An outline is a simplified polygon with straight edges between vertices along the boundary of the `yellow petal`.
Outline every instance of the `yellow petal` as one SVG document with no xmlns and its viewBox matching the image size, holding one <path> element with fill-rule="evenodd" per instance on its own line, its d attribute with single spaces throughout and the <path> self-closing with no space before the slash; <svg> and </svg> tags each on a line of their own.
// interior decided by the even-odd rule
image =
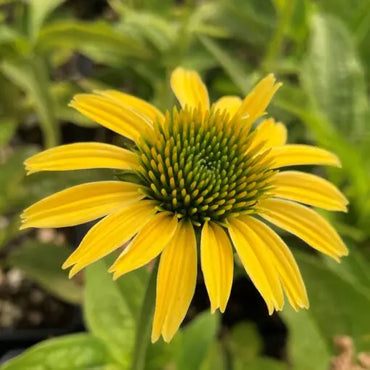
<svg viewBox="0 0 370 370">
<path fill-rule="evenodd" d="M 178 66 L 173 72 L 171 76 L 171 87 L 173 91 L 180 103 L 184 109 L 186 105 L 190 108 L 199 108 L 204 112 L 209 109 L 209 98 L 207 89 L 197 72 L 190 70 L 186 70 Z"/>
<path fill-rule="evenodd" d="M 118 258 L 108 271 L 114 272 L 114 279 L 128 272 L 136 269 L 146 264 L 159 255 L 169 242 L 175 233 L 178 222 L 176 216 L 168 212 L 161 212 L 157 214 L 141 229 L 136 237 Z"/>
<path fill-rule="evenodd" d="M 214 105 L 214 108 L 221 111 L 226 110 L 229 114 L 229 118 L 231 119 L 235 114 L 240 107 L 242 101 L 239 97 L 235 96 L 225 96 L 218 99 Z"/>
<path fill-rule="evenodd" d="M 144 117 L 133 110 L 106 97 L 93 94 L 76 94 L 70 104 L 70 105 L 84 115 L 107 128 L 134 141 L 138 139 L 142 134 L 146 134 L 152 130 L 152 125 Z"/>
<path fill-rule="evenodd" d="M 284 146 L 273 147 L 270 152 L 269 155 L 273 157 L 274 161 L 272 168 L 278 168 L 287 166 L 304 165 L 327 165 L 339 167 L 341 166 L 340 162 L 337 156 L 330 152 L 326 150 L 317 147 L 306 145 L 294 144 L 282 145 Z"/>
<path fill-rule="evenodd" d="M 348 255 L 347 249 L 340 237 L 333 227 L 321 216 L 314 211 L 302 205 L 289 201 L 274 199 L 267 199 L 259 202 L 258 209 L 260 215 L 267 220 L 299 237 L 312 247 L 323 253 L 327 254 L 337 260 L 341 256 Z"/>
<path fill-rule="evenodd" d="M 279 274 L 288 298 L 291 304 L 296 309 L 301 308 L 308 308 L 309 304 L 307 294 L 303 280 L 296 262 L 290 250 L 281 238 L 269 227 L 262 222 L 250 216 L 242 216 L 241 218 L 257 235 L 262 243 L 272 252 L 273 262 Z"/>
<path fill-rule="evenodd" d="M 260 81 L 252 91 L 252 92 L 247 95 L 239 109 L 237 113 L 242 116 L 246 116 L 246 123 L 250 124 L 265 113 L 265 110 L 270 102 L 273 96 L 278 89 L 282 84 L 280 83 L 275 83 L 276 80 L 273 74 L 269 74 L 269 75 Z"/>
<path fill-rule="evenodd" d="M 156 211 L 154 201 L 139 201 L 105 217 L 105 218 L 92 227 L 83 239 L 79 246 L 71 255 L 62 266 L 64 269 L 74 265 L 70 272 L 70 277 L 88 265 L 110 253 L 121 246 L 134 236 L 154 215 Z"/>
<path fill-rule="evenodd" d="M 165 248 L 161 256 L 157 280 L 156 301 L 152 332 L 152 342 L 157 341 L 162 334 L 165 341 L 169 342 L 175 334 L 184 318 L 189 307 L 195 290 L 197 271 L 197 254 L 195 234 L 193 227 L 189 221 L 180 221 L 175 234 L 169 245 Z"/>
<path fill-rule="evenodd" d="M 164 115 L 154 106 L 146 101 L 131 95 L 115 90 L 107 90 L 103 91 L 97 91 L 96 93 L 100 95 L 104 96 L 110 99 L 118 104 L 132 109 L 143 116 L 151 122 L 159 121 L 160 122 L 164 121 Z"/>
<path fill-rule="evenodd" d="M 233 277 L 233 256 L 232 247 L 228 238 L 223 229 L 215 223 L 209 222 L 211 223 L 206 222 L 202 228 L 201 241 L 201 264 L 205 283 L 211 303 L 211 309 L 212 313 L 219 307 L 221 312 L 224 312 L 230 295 Z"/>
<path fill-rule="evenodd" d="M 229 221 L 228 229 L 235 248 L 246 271 L 259 292 L 264 299 L 267 305 L 270 315 L 274 310 L 281 310 L 284 303 L 284 299 L 281 285 L 278 273 L 272 262 L 272 253 L 247 224 L 238 219 L 231 218 Z"/>
<path fill-rule="evenodd" d="M 138 185 L 119 181 L 104 181 L 98 182 L 88 183 L 72 187 L 54 194 L 45 198 L 26 209 L 22 214 L 23 222 L 21 229 L 32 227 L 44 228 L 45 227 L 64 227 L 76 225 L 91 221 L 106 215 L 132 202 L 136 202 L 144 197 L 138 190 Z"/>
<path fill-rule="evenodd" d="M 43 171 L 56 171 L 75 170 L 95 168 L 130 169 L 136 169 L 138 165 L 137 155 L 128 150 L 123 149 L 116 146 L 102 143 L 87 142 L 85 143 L 78 143 L 59 146 L 41 152 L 27 159 L 24 163 L 28 174 Z"/>
<path fill-rule="evenodd" d="M 251 145 L 250 144 L 249 150 L 261 145 L 261 150 L 270 148 L 276 146 L 283 146 L 286 142 L 287 136 L 287 132 L 286 128 L 284 124 L 280 122 L 276 122 L 271 117 L 270 119 L 266 119 L 261 122 L 257 127 L 254 134 Z"/>
<path fill-rule="evenodd" d="M 346 206 L 349 202 L 340 191 L 332 184 L 326 180 L 314 175 L 296 171 L 285 171 L 277 174 L 272 178 L 272 183 L 274 186 L 273 192 L 274 196 L 292 200 L 329 210 L 343 211 L 347 210 Z"/>
</svg>

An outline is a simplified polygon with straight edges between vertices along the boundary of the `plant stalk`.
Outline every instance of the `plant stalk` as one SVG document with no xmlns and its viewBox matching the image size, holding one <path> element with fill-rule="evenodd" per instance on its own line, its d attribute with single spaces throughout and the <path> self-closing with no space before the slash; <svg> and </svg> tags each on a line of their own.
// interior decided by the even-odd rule
<svg viewBox="0 0 370 370">
<path fill-rule="evenodd" d="M 158 269 L 159 261 L 158 257 L 154 265 L 150 275 L 145 293 L 141 310 L 139 318 L 137 325 L 134 350 L 131 370 L 144 370 L 147 350 L 150 342 L 151 330 L 151 326 L 154 310 L 156 291 L 156 280 Z"/>
<path fill-rule="evenodd" d="M 270 41 L 262 66 L 264 72 L 270 72 L 275 69 L 275 64 L 278 57 L 281 51 L 282 46 L 284 41 L 284 34 L 288 26 L 294 10 L 295 4 L 295 0 L 287 0 L 284 7 L 281 11 L 277 25 L 275 31 L 271 40 Z"/>
</svg>

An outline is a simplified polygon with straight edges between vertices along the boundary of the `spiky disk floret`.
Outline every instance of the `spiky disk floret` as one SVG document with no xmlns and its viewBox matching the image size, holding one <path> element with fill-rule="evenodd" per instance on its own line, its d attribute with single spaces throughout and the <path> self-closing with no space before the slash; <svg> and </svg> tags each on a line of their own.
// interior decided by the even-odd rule
<svg viewBox="0 0 370 370">
<path fill-rule="evenodd" d="M 178 111 L 174 109 L 172 113 L 167 112 L 164 123 L 155 125 L 154 132 L 150 137 L 144 136 L 138 146 L 138 153 L 141 163 L 140 175 L 145 185 L 145 190 L 149 198 L 159 201 L 161 209 L 176 213 L 180 217 L 187 217 L 196 225 L 200 225 L 207 220 L 223 223 L 227 217 L 254 212 L 254 207 L 258 199 L 267 195 L 270 187 L 269 180 L 274 173 L 270 168 L 270 159 L 266 151 L 258 155 L 259 148 L 250 149 L 252 137 L 241 118 L 235 118 L 230 121 L 226 112 L 212 109 L 208 113 L 204 114 L 197 110 L 190 110 L 186 109 Z"/>
</svg>

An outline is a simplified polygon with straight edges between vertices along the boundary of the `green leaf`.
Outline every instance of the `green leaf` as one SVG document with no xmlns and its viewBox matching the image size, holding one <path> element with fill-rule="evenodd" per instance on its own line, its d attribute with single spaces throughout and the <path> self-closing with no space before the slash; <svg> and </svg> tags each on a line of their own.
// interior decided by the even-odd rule
<svg viewBox="0 0 370 370">
<path fill-rule="evenodd" d="M 11 117 L 7 117 L 9 118 L 1 118 L 0 121 L 0 148 L 5 145 L 10 141 L 14 134 L 16 130 L 17 126 L 15 119 Z"/>
<path fill-rule="evenodd" d="M 176 361 L 178 370 L 198 369 L 206 356 L 211 346 L 215 341 L 219 325 L 219 316 L 216 314 L 211 314 L 208 312 L 204 312 L 195 317 L 188 325 L 184 327 L 181 333 L 181 344 L 179 348 L 180 349 Z"/>
<path fill-rule="evenodd" d="M 326 265 L 334 272 L 343 276 L 346 280 L 351 282 L 353 285 L 357 285 L 366 291 L 368 296 L 370 297 L 370 266 L 369 262 L 365 259 L 363 254 L 360 249 L 354 247 L 350 249 L 350 254 L 343 259 L 340 264 L 337 263 L 333 260 L 327 257 L 324 258 Z"/>
<path fill-rule="evenodd" d="M 80 303 L 82 298 L 82 289 L 73 280 L 69 280 L 66 272 L 61 269 L 63 263 L 72 251 L 67 246 L 59 246 L 49 243 L 43 243 L 35 241 L 27 241 L 22 247 L 9 255 L 7 262 L 12 266 L 21 269 L 28 277 L 37 282 L 48 291 L 61 299 L 71 303 Z"/>
<path fill-rule="evenodd" d="M 144 12 L 131 11 L 126 13 L 124 23 L 120 25 L 118 29 L 125 34 L 132 34 L 140 39 L 144 39 L 147 41 L 160 52 L 164 52 L 172 47 L 176 36 L 176 29 L 172 23 L 166 21 L 164 17 L 162 18 L 150 13 Z"/>
<path fill-rule="evenodd" d="M 96 127 L 97 125 L 95 122 L 89 119 L 74 109 L 68 106 L 70 102 L 75 94 L 83 92 L 77 85 L 69 81 L 60 81 L 52 83 L 50 89 L 50 93 L 53 100 L 56 118 L 61 121 L 72 122 L 79 125 L 87 127 Z M 80 85 L 82 83 L 79 81 Z"/>
<path fill-rule="evenodd" d="M 20 223 L 20 218 L 18 214 L 17 214 L 12 218 L 11 219 L 4 217 L 0 217 L 1 222 L 0 229 L 0 249 L 1 249 L 14 237 L 18 234 L 20 233 L 19 229 L 21 222 Z"/>
<path fill-rule="evenodd" d="M 252 360 L 257 357 L 262 350 L 263 343 L 259 333 L 255 324 L 251 322 L 241 322 L 232 328 L 229 335 L 227 339 L 227 345 L 232 356 L 235 360 L 237 364 L 244 366 Z M 240 369 L 240 366 L 236 366 L 236 368 Z"/>
<path fill-rule="evenodd" d="M 25 59 L 5 60 L 0 66 L 1 69 L 9 79 L 27 93 L 29 98 L 32 102 L 38 114 L 41 128 L 43 132 L 45 145 L 49 147 L 57 145 L 59 138 L 59 130 L 55 119 L 52 102 L 49 93 L 49 80 L 46 66 L 41 59 L 34 57 L 31 59 Z"/>
<path fill-rule="evenodd" d="M 150 56 L 150 52 L 140 39 L 131 36 L 115 30 L 111 25 L 102 21 L 86 23 L 78 22 L 71 20 L 62 20 L 44 27 L 39 34 L 38 43 L 38 48 L 43 51 L 49 51 L 58 48 L 62 48 L 76 50 L 87 55 L 97 62 L 122 64 L 123 60 L 128 57 L 136 57 L 145 59 Z"/>
<path fill-rule="evenodd" d="M 216 342 L 212 345 L 211 345 L 200 367 L 200 370 L 226 370 L 228 369 L 227 362 L 227 357 L 224 348 L 220 342 Z"/>
<path fill-rule="evenodd" d="M 125 299 L 117 283 L 112 280 L 112 276 L 107 271 L 108 267 L 104 261 L 98 261 L 86 269 L 86 276 L 85 301 L 84 310 L 86 323 L 92 333 L 103 341 L 112 355 L 124 368 L 128 368 L 131 362 L 131 358 L 135 335 L 135 320 Z"/>
<path fill-rule="evenodd" d="M 136 318 L 139 316 L 149 276 L 148 270 L 144 267 L 128 273 L 116 280 L 121 293 L 125 300 L 130 311 L 132 316 Z"/>
<path fill-rule="evenodd" d="M 286 305 L 280 314 L 288 328 L 288 339 L 287 350 L 289 360 L 294 368 L 301 370 L 312 370 L 310 369 L 324 370 L 328 369 L 331 356 L 331 348 L 322 332 L 314 315 L 310 310 L 302 310 L 298 312 L 294 311 L 290 306 Z"/>
<path fill-rule="evenodd" d="M 215 18 L 214 22 L 218 25 L 223 27 L 234 40 L 240 40 L 248 44 L 249 48 L 258 47 L 256 48 L 264 49 L 274 29 L 276 21 L 276 14 L 271 0 L 251 0 L 247 1 L 243 0 L 222 0 L 218 11 L 214 17 Z"/>
<path fill-rule="evenodd" d="M 81 370 L 96 369 L 108 363 L 109 358 L 106 350 L 101 341 L 87 334 L 75 334 L 54 339 L 50 339 L 40 343 L 13 359 L 1 366 L 0 370 L 51 370 Z"/>
<path fill-rule="evenodd" d="M 313 104 L 338 128 L 349 138 L 357 139 L 364 135 L 368 114 L 366 88 L 363 69 L 358 59 L 353 40 L 345 26 L 339 20 L 325 14 L 316 14 L 311 21 L 311 35 L 307 58 L 302 71 L 303 84 Z"/>
<path fill-rule="evenodd" d="M 25 175 L 23 164 L 23 161 L 28 157 L 36 153 L 36 149 L 33 147 L 24 147 L 15 151 L 2 160 L 0 175 L 0 213 L 4 213 L 20 203 L 21 199 L 24 194 L 24 191 L 22 181 Z"/>
<path fill-rule="evenodd" d="M 44 22 L 51 12 L 66 0 L 31 0 L 29 3 L 30 8 L 29 11 L 29 33 L 32 39 L 36 37 Z"/>
<path fill-rule="evenodd" d="M 289 368 L 286 364 L 272 358 L 263 357 L 259 357 L 252 361 L 252 362 L 248 363 L 248 367 L 244 367 L 240 370 L 248 369 L 249 370 L 262 370 L 260 369 L 267 370 L 286 370 Z M 297 369 L 302 370 L 304 369 L 302 369 L 297 367 Z M 315 370 L 319 370 L 319 368 L 315 368 Z"/>
<path fill-rule="evenodd" d="M 204 36 L 199 37 L 200 40 L 206 48 L 218 61 L 225 71 L 230 77 L 237 87 L 238 86 L 243 93 L 247 93 L 251 87 L 251 80 L 241 66 L 235 57 L 232 56 L 225 50 L 215 42 L 209 38 Z"/>
<path fill-rule="evenodd" d="M 330 346 L 335 335 L 350 335 L 354 340 L 358 350 L 363 350 L 369 347 L 370 322 L 368 319 L 370 308 L 370 297 L 367 290 L 363 289 L 362 285 L 346 278 L 346 274 L 342 274 L 340 268 L 336 271 L 329 269 L 321 258 L 316 258 L 303 253 L 296 253 L 297 260 L 303 275 L 306 284 L 310 302 L 310 313 L 315 320 L 319 329 Z"/>
</svg>

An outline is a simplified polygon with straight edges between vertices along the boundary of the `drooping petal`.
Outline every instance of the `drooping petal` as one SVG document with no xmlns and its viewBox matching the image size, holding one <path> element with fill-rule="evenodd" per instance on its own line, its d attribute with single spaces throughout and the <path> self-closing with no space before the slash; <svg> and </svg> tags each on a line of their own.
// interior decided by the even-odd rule
<svg viewBox="0 0 370 370">
<path fill-rule="evenodd" d="M 173 91 L 180 103 L 184 109 L 186 105 L 190 108 L 198 108 L 200 107 L 203 112 L 207 111 L 209 108 L 209 98 L 207 89 L 197 72 L 191 70 L 187 70 L 179 67 L 172 72 L 171 79 L 171 87 Z"/>
<path fill-rule="evenodd" d="M 272 253 L 253 231 L 247 224 L 236 218 L 229 219 L 228 229 L 235 248 L 246 271 L 259 292 L 264 299 L 268 308 L 269 314 L 272 314 L 274 310 L 281 310 L 284 303 L 284 299 L 282 289 L 277 270 L 272 261 Z"/>
<path fill-rule="evenodd" d="M 62 266 L 64 269 L 74 265 L 70 272 L 70 277 L 74 275 L 79 271 L 88 265 L 110 253 L 121 246 L 133 237 L 154 215 L 156 211 L 155 206 L 155 202 L 151 201 L 141 200 L 118 211 L 106 217 L 91 228 L 85 236 L 79 246 L 71 255 Z"/>
<path fill-rule="evenodd" d="M 242 116 L 246 116 L 246 123 L 250 124 L 265 113 L 265 110 L 270 102 L 273 96 L 278 89 L 282 84 L 280 83 L 276 83 L 275 84 L 276 80 L 273 74 L 269 74 L 269 75 L 260 81 L 252 91 L 253 92 L 249 93 L 243 101 L 237 113 Z"/>
<path fill-rule="evenodd" d="M 189 221 L 180 221 L 175 234 L 169 245 L 165 248 L 161 256 L 157 280 L 156 301 L 152 332 L 152 342 L 157 341 L 161 335 L 166 342 L 170 341 L 178 329 L 185 316 L 190 304 L 195 291 L 197 271 L 197 254 L 195 233 L 193 227 Z"/>
<path fill-rule="evenodd" d="M 344 195 L 331 183 L 324 179 L 314 175 L 296 171 L 286 171 L 276 174 L 272 179 L 272 183 L 274 186 L 273 192 L 274 196 L 292 200 L 329 210 L 340 211 L 346 211 L 348 202 Z"/>
<path fill-rule="evenodd" d="M 133 152 L 113 145 L 93 142 L 87 142 L 85 143 L 79 143 L 62 145 L 41 152 L 27 159 L 24 163 L 28 174 L 44 171 L 58 171 L 75 170 L 95 168 L 128 169 L 133 169 L 137 168 L 138 164 L 137 156 Z"/>
<path fill-rule="evenodd" d="M 314 211 L 304 206 L 294 202 L 275 199 L 267 199 L 259 202 L 258 209 L 260 215 L 267 220 L 299 237 L 312 247 L 323 253 L 327 254 L 337 260 L 342 256 L 349 254 L 347 249 L 337 232 L 324 218 Z"/>
<path fill-rule="evenodd" d="M 286 142 L 287 136 L 287 132 L 286 128 L 284 124 L 280 122 L 276 122 L 271 117 L 270 119 L 266 119 L 261 122 L 257 127 L 250 146 L 249 149 L 250 150 L 260 145 L 261 145 L 261 150 L 268 149 L 275 146 L 283 146 Z"/>
<path fill-rule="evenodd" d="M 141 229 L 136 237 L 118 258 L 108 271 L 114 272 L 114 279 L 128 272 L 136 269 L 146 264 L 159 255 L 171 240 L 176 230 L 178 222 L 176 215 L 174 215 L 168 212 L 161 212 L 157 214 Z"/>
<path fill-rule="evenodd" d="M 300 308 L 308 308 L 309 304 L 307 294 L 303 280 L 296 262 L 290 250 L 284 242 L 272 229 L 262 222 L 250 216 L 242 216 L 241 218 L 257 235 L 261 243 L 262 243 L 272 252 L 273 262 L 279 274 L 288 298 L 291 304 L 296 310 Z"/>
<path fill-rule="evenodd" d="M 138 185 L 119 181 L 102 181 L 78 185 L 56 193 L 39 201 L 28 208 L 22 213 L 23 223 L 21 229 L 32 227 L 44 228 L 45 227 L 64 227 L 76 225 L 91 221 L 111 213 L 133 202 L 136 202 L 145 196 L 139 192 Z"/>
<path fill-rule="evenodd" d="M 157 121 L 161 122 L 164 120 L 164 116 L 161 111 L 151 104 L 141 99 L 131 95 L 115 90 L 107 90 L 103 91 L 97 91 L 96 93 L 100 95 L 104 96 L 125 107 L 128 107 L 139 113 L 151 122 Z"/>
<path fill-rule="evenodd" d="M 117 103 L 112 99 L 102 96 L 94 94 L 76 94 L 70 104 L 70 106 L 74 108 L 87 117 L 107 128 L 134 141 L 138 139 L 143 133 L 147 133 L 151 131 L 152 127 L 151 123 L 142 116 L 132 109 Z"/>
<path fill-rule="evenodd" d="M 304 165 L 327 165 L 339 167 L 341 166 L 340 162 L 337 156 L 330 152 L 326 150 L 316 147 L 307 145 L 293 144 L 289 144 L 281 146 L 273 147 L 270 152 L 270 154 L 274 159 L 274 163 L 272 168 L 278 168 L 287 166 Z"/>
<path fill-rule="evenodd" d="M 220 110 L 221 111 L 226 110 L 229 114 L 229 118 L 231 119 L 235 114 L 240 107 L 242 102 L 242 100 L 237 96 L 224 96 L 215 102 L 214 106 L 216 110 Z"/>
<path fill-rule="evenodd" d="M 219 307 L 221 312 L 224 312 L 230 295 L 233 277 L 233 253 L 231 244 L 227 236 L 222 228 L 216 224 L 211 222 L 206 222 L 202 228 L 201 241 L 201 264 L 205 283 L 211 303 L 211 311 L 213 312 Z"/>
</svg>

